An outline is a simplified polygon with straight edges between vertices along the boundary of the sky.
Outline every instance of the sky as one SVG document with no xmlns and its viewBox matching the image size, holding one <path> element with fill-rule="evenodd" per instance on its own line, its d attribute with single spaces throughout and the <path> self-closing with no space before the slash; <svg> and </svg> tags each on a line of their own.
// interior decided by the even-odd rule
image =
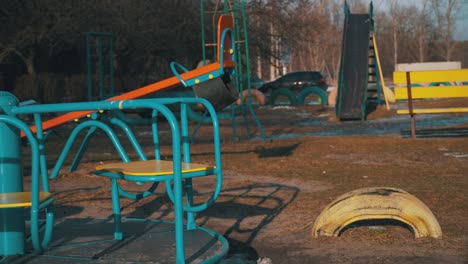
<svg viewBox="0 0 468 264">
<path fill-rule="evenodd" d="M 455 39 L 460 40 L 468 40 L 468 0 L 461 0 L 462 5 L 458 12 L 457 29 Z"/>
<path fill-rule="evenodd" d="M 455 40 L 468 40 L 468 0 L 457 0 L 458 7 L 459 7 L 456 13 L 456 29 L 453 34 Z M 389 9 L 389 5 L 390 1 L 388 0 L 373 0 L 374 10 Z M 418 5 L 418 4 L 422 5 L 425 0 L 414 0 L 410 1 L 406 0 L 395 0 L 402 4 L 414 4 Z"/>
</svg>

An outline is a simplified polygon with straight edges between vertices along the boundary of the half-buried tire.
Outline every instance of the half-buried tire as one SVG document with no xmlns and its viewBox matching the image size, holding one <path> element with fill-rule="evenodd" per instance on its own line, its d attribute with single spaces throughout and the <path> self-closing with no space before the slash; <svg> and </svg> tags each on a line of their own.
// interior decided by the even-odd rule
<svg viewBox="0 0 468 264">
<path fill-rule="evenodd" d="M 371 187 L 352 191 L 340 196 L 328 205 L 317 218 L 312 229 L 312 233 L 313 237 L 324 236 L 339 236 L 342 230 L 350 224 L 365 220 L 395 220 L 403 223 L 410 227 L 416 238 L 429 236 L 435 238 L 442 238 L 442 232 L 439 223 L 428 207 L 416 197 L 400 189 L 388 187 Z"/>
</svg>

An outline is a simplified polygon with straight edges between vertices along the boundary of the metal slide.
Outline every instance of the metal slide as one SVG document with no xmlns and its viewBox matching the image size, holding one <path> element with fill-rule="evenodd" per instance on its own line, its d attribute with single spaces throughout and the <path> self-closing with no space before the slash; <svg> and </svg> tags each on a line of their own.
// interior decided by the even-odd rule
<svg viewBox="0 0 468 264">
<path fill-rule="evenodd" d="M 348 14 L 345 19 L 345 23 L 343 31 L 343 39 L 338 86 L 337 102 L 335 108 L 336 116 L 341 119 L 365 119 L 366 113 L 368 75 L 369 45 L 372 26 L 372 19 L 369 14 Z"/>
</svg>

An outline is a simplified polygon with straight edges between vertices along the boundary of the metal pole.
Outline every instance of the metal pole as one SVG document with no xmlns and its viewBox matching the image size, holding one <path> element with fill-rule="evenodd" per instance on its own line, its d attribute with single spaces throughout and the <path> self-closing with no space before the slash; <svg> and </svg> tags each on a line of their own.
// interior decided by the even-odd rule
<svg viewBox="0 0 468 264">
<path fill-rule="evenodd" d="M 92 67 L 91 58 L 92 60 L 91 53 L 91 45 L 90 40 L 91 42 L 91 37 L 90 33 L 86 33 L 86 40 L 87 60 L 87 72 L 88 92 L 88 101 L 91 101 L 92 95 Z"/>
<path fill-rule="evenodd" d="M 23 187 L 21 153 L 20 131 L 16 128 L 4 123 L 0 123 L 0 138 L 2 143 L 0 145 L 0 193 L 4 193 L 23 192 Z M 23 213 L 23 207 L 17 208 L 6 208 L 0 209 L 0 254 L 5 256 L 9 255 L 24 254 L 25 248 L 25 221 Z M 0 91 L 0 114 L 6 114 L 11 115 L 11 109 L 19 104 L 18 99 L 10 93 Z"/>
<path fill-rule="evenodd" d="M 114 59 L 113 52 L 113 36 L 111 35 L 107 38 L 109 38 L 109 68 L 110 88 L 110 94 L 107 96 L 111 97 L 115 95 L 114 84 L 114 72 L 113 63 Z"/>
<path fill-rule="evenodd" d="M 205 42 L 205 37 L 204 20 L 204 0 L 201 0 L 200 4 L 201 24 L 200 22 L 201 28 L 202 48 L 202 57 L 203 65 L 206 65 L 206 59 Z"/>
<path fill-rule="evenodd" d="M 104 75 L 103 56 L 103 45 L 102 40 L 103 42 L 103 36 L 99 35 L 97 36 L 98 42 L 98 59 L 99 67 L 98 65 L 99 77 L 99 99 L 97 100 L 104 100 Z"/>
<path fill-rule="evenodd" d="M 410 72 L 406 72 L 407 86 L 408 103 L 408 107 L 411 120 L 411 136 L 412 138 L 416 138 L 415 119 L 413 111 L 413 105 L 412 96 L 411 85 Z"/>
</svg>

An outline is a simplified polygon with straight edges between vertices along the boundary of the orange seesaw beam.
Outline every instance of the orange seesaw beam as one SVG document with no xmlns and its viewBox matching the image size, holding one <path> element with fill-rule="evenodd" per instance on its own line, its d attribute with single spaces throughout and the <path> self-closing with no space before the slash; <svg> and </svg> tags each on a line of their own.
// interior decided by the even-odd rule
<svg viewBox="0 0 468 264">
<path fill-rule="evenodd" d="M 128 100 L 132 99 L 136 99 L 174 86 L 180 83 L 179 79 L 175 76 L 154 83 L 137 89 L 129 92 L 106 99 L 106 101 Z M 85 116 L 96 111 L 78 111 L 76 112 L 70 112 L 43 122 L 42 127 L 43 131 L 45 131 L 52 128 L 66 123 Z M 189 80 L 215 71 L 220 69 L 220 62 L 215 62 L 204 66 L 181 74 L 182 79 Z M 224 68 L 230 68 L 234 67 L 234 62 L 230 60 L 224 62 Z M 31 130 L 35 133 L 37 130 L 35 126 L 30 126 Z M 22 133 L 22 137 L 24 136 Z"/>
</svg>

